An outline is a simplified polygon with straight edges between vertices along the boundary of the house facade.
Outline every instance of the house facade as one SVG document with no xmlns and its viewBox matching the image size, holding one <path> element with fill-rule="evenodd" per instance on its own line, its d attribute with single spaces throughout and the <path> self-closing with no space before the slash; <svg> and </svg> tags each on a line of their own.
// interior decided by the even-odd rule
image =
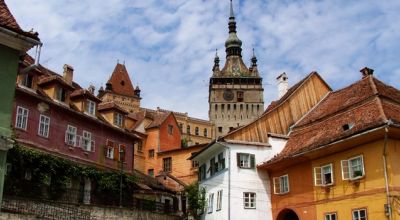
<svg viewBox="0 0 400 220">
<path fill-rule="evenodd" d="M 397 167 L 399 139 L 399 129 L 400 91 L 376 79 L 373 75 L 373 70 L 365 68 L 361 70 L 363 78 L 355 83 L 344 88 L 333 92 L 327 96 L 306 116 L 296 124 L 283 151 L 274 158 L 258 167 L 269 173 L 270 179 L 274 181 L 271 186 L 273 206 L 272 210 L 274 219 L 282 220 L 287 219 L 350 219 L 354 220 L 369 219 L 399 219 L 399 190 L 399 173 Z"/>
<path fill-rule="evenodd" d="M 36 55 L 39 56 L 42 43 L 41 43 L 37 33 L 23 31 L 20 27 L 8 8 L 4 0 L 0 0 L 0 79 L 1 77 L 0 86 L 0 94 L 2 94 L 2 101 L 0 107 L 0 204 L 1 204 L 3 192 L 4 177 L 6 169 L 6 164 L 7 152 L 12 146 L 12 129 L 11 131 L 10 126 L 12 115 L 12 106 L 15 88 L 15 80 L 17 76 L 18 68 L 18 63 L 20 60 L 20 55 L 32 48 L 36 46 Z"/>
</svg>

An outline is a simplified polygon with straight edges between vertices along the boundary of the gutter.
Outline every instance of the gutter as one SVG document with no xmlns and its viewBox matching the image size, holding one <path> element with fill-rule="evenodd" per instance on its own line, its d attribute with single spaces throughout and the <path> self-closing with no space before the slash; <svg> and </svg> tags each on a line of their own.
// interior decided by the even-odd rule
<svg viewBox="0 0 400 220">
<path fill-rule="evenodd" d="M 217 138 L 215 141 L 215 143 L 218 143 L 225 147 L 228 151 L 228 165 L 229 163 L 228 172 L 228 220 L 230 220 L 231 214 L 231 153 L 230 148 L 226 146 L 220 142 L 219 143 Z"/>
<path fill-rule="evenodd" d="M 385 210 L 388 220 L 392 220 L 392 213 L 390 201 L 390 196 L 389 183 L 387 169 L 387 152 L 388 132 L 388 127 L 392 124 L 392 120 L 388 120 L 385 129 L 384 142 L 382 158 L 383 156 L 384 179 L 385 177 L 385 186 L 387 201 L 387 210 Z"/>
<path fill-rule="evenodd" d="M 0 27 L 0 32 L 2 32 L 9 35 L 14 36 L 14 37 L 25 41 L 30 43 L 34 45 L 42 45 L 42 43 L 38 40 L 32 39 L 34 38 L 28 37 L 23 35 L 7 29 L 3 27 Z"/>
<path fill-rule="evenodd" d="M 21 69 L 21 74 L 23 74 L 29 72 L 31 70 L 39 67 L 39 63 L 41 51 L 42 43 L 40 43 L 40 44 L 36 46 L 35 57 L 34 61 L 35 60 L 34 64 L 31 65 L 22 70 Z"/>
</svg>

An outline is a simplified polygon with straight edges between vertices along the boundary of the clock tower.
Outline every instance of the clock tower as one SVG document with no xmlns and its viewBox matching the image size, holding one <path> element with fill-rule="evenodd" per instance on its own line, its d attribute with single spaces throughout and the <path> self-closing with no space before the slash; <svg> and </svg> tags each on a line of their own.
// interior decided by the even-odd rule
<svg viewBox="0 0 400 220">
<path fill-rule="evenodd" d="M 226 53 L 226 61 L 224 66 L 221 70 L 219 64 L 220 61 L 217 52 L 214 60 L 213 73 L 209 83 L 209 119 L 215 124 L 216 138 L 225 134 L 239 126 L 245 125 L 257 118 L 263 113 L 264 108 L 262 80 L 257 68 L 257 59 L 254 53 L 254 48 L 249 69 L 244 63 L 242 59 L 242 42 L 237 36 L 236 23 L 231 0 L 230 5 L 230 14 L 228 26 L 229 28 L 229 36 L 225 43 Z"/>
</svg>

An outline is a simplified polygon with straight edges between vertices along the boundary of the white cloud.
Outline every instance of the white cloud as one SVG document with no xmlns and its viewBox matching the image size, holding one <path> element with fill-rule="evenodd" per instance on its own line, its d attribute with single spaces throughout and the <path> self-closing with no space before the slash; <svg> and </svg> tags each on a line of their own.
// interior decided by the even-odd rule
<svg viewBox="0 0 400 220">
<path fill-rule="evenodd" d="M 107 1 L 95 1 L 21 0 L 15 1 L 7 0 L 7 4 L 22 27 L 28 30 L 32 27 L 39 32 L 44 46 L 42 53 L 42 63 L 52 69 L 60 72 L 65 62 L 75 67 L 75 80 L 86 88 L 91 82 L 98 87 L 107 81 L 118 59 L 125 62 L 134 84 L 139 84 L 142 90 L 142 105 L 151 108 L 159 107 L 183 112 L 206 119 L 208 110 L 208 84 L 216 47 L 223 66 L 225 59 L 224 43 L 228 35 L 227 27 L 229 8 L 229 1 L 212 0 L 134 1 L 111 0 Z M 397 87 L 400 86 L 399 42 L 400 28 L 396 21 L 400 20 L 400 2 L 395 0 L 381 1 L 337 1 L 233 1 L 238 24 L 238 36 L 243 42 L 243 60 L 248 65 L 253 45 L 258 59 L 259 69 L 264 79 L 266 105 L 276 97 L 275 77 L 283 71 L 288 73 L 292 85 L 312 71 L 318 71 L 333 88 L 340 88 L 361 78 L 358 70 L 365 66 L 373 67 L 378 78 Z"/>
</svg>

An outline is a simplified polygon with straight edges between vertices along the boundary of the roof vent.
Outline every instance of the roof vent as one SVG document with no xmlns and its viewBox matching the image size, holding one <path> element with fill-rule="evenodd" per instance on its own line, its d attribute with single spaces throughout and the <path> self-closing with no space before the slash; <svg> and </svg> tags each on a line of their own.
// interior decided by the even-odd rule
<svg viewBox="0 0 400 220">
<path fill-rule="evenodd" d="M 367 67 L 365 67 L 359 71 L 362 73 L 362 77 L 364 78 L 370 75 L 373 75 L 374 70 Z"/>
<path fill-rule="evenodd" d="M 355 126 L 353 125 L 355 124 L 350 123 L 342 125 L 343 132 L 344 131 L 346 131 L 351 129 Z"/>
</svg>

